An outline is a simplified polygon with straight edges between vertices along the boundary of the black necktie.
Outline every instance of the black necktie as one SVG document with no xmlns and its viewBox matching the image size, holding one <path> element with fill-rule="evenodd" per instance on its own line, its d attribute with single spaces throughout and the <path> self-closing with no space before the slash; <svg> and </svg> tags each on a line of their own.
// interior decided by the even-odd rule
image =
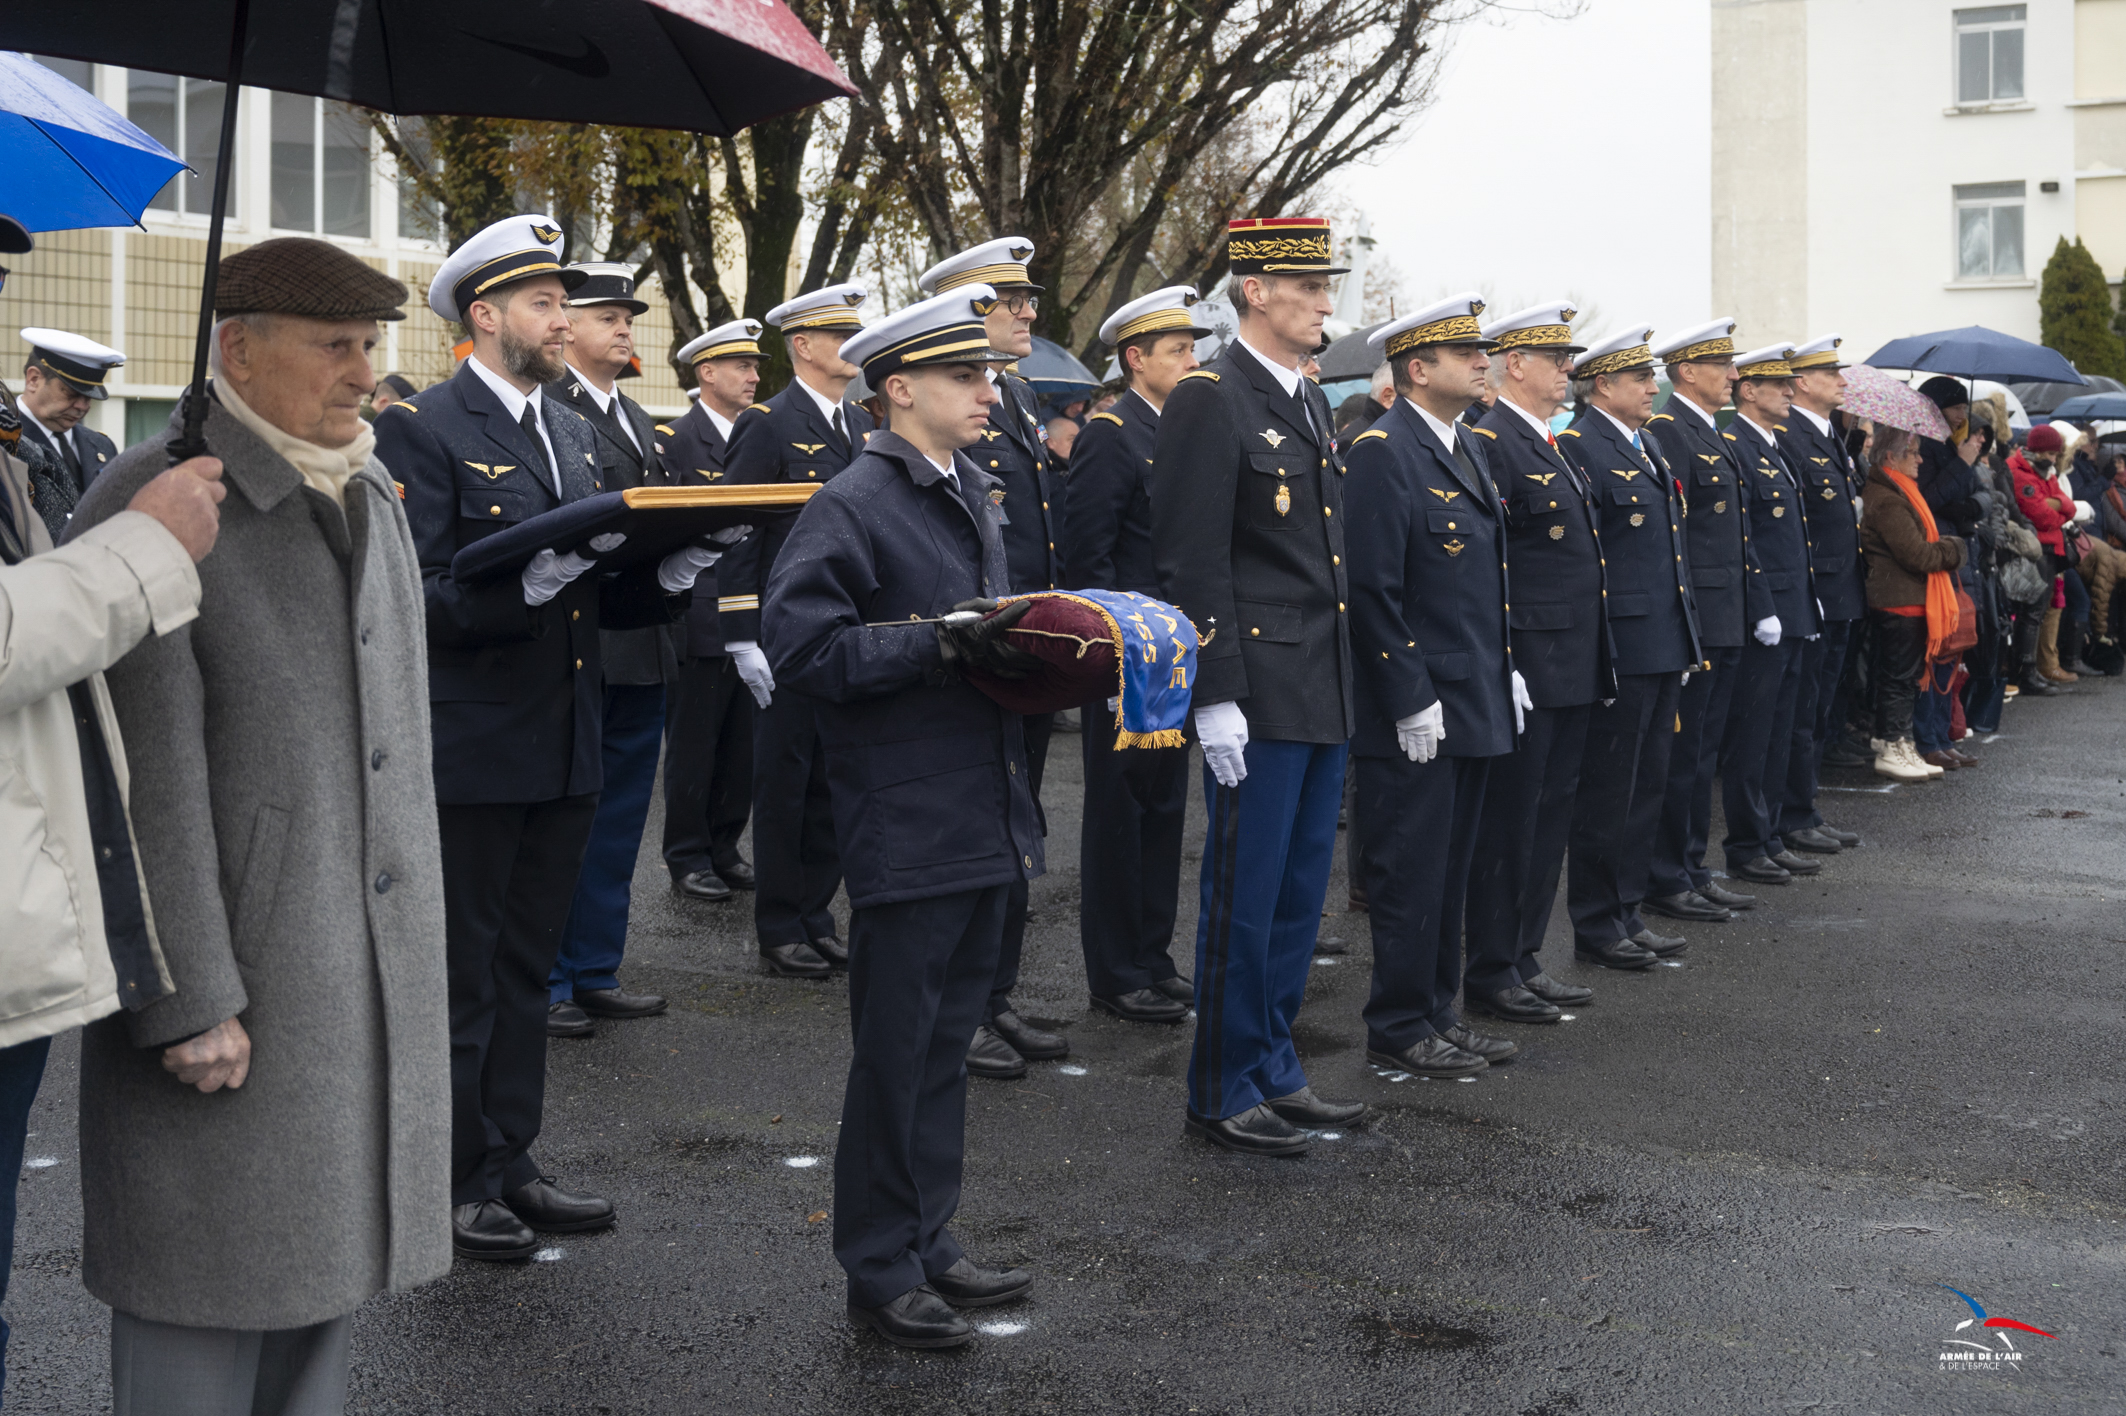
<svg viewBox="0 0 2126 1416">
<path fill-rule="evenodd" d="M 537 418 L 531 406 L 527 403 L 519 420 L 520 426 L 526 434 L 532 465 L 549 487 L 555 485 L 552 467 L 547 457 Z"/>
<path fill-rule="evenodd" d="M 57 436 L 57 441 L 65 463 L 72 477 L 77 495 L 86 492 L 86 480 L 83 474 L 83 467 L 75 446 L 74 435 L 70 432 Z"/>
<path fill-rule="evenodd" d="M 1319 443 L 1320 431 L 1316 425 L 1306 396 L 1307 380 L 1302 376 L 1299 382 L 1294 388 L 1291 396 L 1296 408 L 1297 426 L 1306 430 L 1312 439 Z"/>
<path fill-rule="evenodd" d="M 837 403 L 831 421 L 832 430 L 840 445 L 841 451 L 846 455 L 850 450 L 850 440 L 845 426 L 843 407 Z"/>
<path fill-rule="evenodd" d="M 1484 486 L 1484 480 L 1480 475 L 1474 463 L 1462 445 L 1457 434 L 1452 440 L 1452 454 L 1459 468 L 1466 477 L 1470 486 L 1480 488 Z"/>
</svg>

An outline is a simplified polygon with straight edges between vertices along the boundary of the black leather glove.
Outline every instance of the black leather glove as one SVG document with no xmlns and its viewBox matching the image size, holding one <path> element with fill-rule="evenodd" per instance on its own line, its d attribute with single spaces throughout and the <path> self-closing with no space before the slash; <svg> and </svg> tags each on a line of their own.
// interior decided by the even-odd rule
<svg viewBox="0 0 2126 1416">
<path fill-rule="evenodd" d="M 1000 610 L 994 599 L 976 598 L 954 605 L 954 613 L 972 612 L 985 617 L 959 624 L 940 623 L 935 628 L 944 665 L 950 670 L 980 669 L 1002 679 L 1014 680 L 1026 678 L 1041 664 L 1038 657 L 1010 644 L 1005 632 L 1031 609 L 1031 600 L 1017 600 Z"/>
</svg>

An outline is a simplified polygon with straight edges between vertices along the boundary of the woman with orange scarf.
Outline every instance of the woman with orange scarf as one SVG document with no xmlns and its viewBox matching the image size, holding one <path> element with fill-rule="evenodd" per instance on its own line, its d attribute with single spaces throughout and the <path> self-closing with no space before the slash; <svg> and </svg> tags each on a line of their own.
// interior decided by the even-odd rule
<svg viewBox="0 0 2126 1416">
<path fill-rule="evenodd" d="M 1964 564 L 1966 549 L 1962 538 L 1942 534 L 1915 480 L 1921 455 L 1917 435 L 1878 425 L 1869 455 L 1870 469 L 1862 500 L 1861 547 L 1868 563 L 1867 602 L 1875 628 L 1876 738 L 1882 742 L 1874 765 L 1877 773 L 1898 780 L 1926 780 L 1942 772 L 1921 759 L 1913 741 L 1913 712 L 1916 690 L 1927 668 L 1959 624 L 1954 572 Z"/>
</svg>

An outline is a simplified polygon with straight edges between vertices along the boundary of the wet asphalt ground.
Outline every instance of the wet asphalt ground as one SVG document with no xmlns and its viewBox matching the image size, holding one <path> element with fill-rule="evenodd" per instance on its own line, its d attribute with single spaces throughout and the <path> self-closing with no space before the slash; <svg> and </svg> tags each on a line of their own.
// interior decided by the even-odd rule
<svg viewBox="0 0 2126 1416">
<path fill-rule="evenodd" d="M 1466 1084 L 1383 1077 L 1365 1063 L 1360 1015 L 1370 964 L 1366 916 L 1345 913 L 1341 851 L 1323 929 L 1351 952 L 1318 960 L 1297 1040 L 1319 1093 L 1371 1102 L 1372 1118 L 1293 1160 L 1237 1159 L 1180 1136 L 1188 1028 L 1131 1026 L 1088 1012 L 1076 934 L 1079 740 L 1058 735 L 1047 778 L 1052 872 L 1038 883 L 1020 1011 L 1068 1030 L 1073 1055 L 1018 1082 L 972 1084 L 966 1190 L 956 1230 L 975 1257 L 1038 1271 L 1030 1301 L 978 1313 L 984 1336 L 962 1351 L 913 1356 L 847 1327 L 826 1218 L 847 1037 L 845 986 L 771 980 L 754 971 L 748 905 L 702 906 L 672 898 L 653 849 L 640 866 L 625 983 L 670 994 L 671 1013 L 553 1046 L 543 1161 L 566 1183 L 610 1193 L 622 1218 L 611 1233 L 561 1238 L 531 1264 L 460 1264 L 445 1282 L 371 1303 L 358 1316 L 352 1411 L 367 1413 L 1511 1413 L 2109 1413 L 2126 1409 L 2126 1208 L 2121 1121 L 2126 999 L 2125 683 L 2099 682 L 2058 700 L 2012 704 L 1979 769 L 1893 790 L 1864 772 L 1832 775 L 1826 813 L 1867 842 L 1729 925 L 1691 927 L 1682 966 L 1620 976 L 1574 964 L 1558 910 L 1550 970 L 1600 992 L 1569 1024 L 1513 1031 L 1525 1055 Z M 34 1117 L 11 1297 L 10 1411 L 105 1412 L 108 1315 L 79 1287 L 74 1046 L 63 1044 Z M 1966 1327 L 1971 1311 L 1944 1284 L 2053 1338 Z M 1180 937 L 1194 938 L 1193 862 Z"/>
</svg>

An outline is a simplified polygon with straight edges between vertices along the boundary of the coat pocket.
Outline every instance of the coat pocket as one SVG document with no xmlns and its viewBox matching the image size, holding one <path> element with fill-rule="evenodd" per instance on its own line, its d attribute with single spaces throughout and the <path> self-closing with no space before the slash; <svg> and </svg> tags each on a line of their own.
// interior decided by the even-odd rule
<svg viewBox="0 0 2126 1416">
<path fill-rule="evenodd" d="M 1731 585 L 1733 577 L 1731 569 L 1727 567 L 1715 567 L 1701 568 L 1693 567 L 1691 571 L 1691 583 L 1694 587 L 1711 588 L 1724 588 Z"/>
<path fill-rule="evenodd" d="M 1508 614 L 1511 629 L 1534 631 L 1559 631 L 1571 628 L 1573 623 L 1573 610 L 1571 604 L 1559 602 L 1549 603 L 1538 602 L 1515 605 Z"/>
<path fill-rule="evenodd" d="M 291 818 L 288 810 L 262 803 L 257 809 L 232 919 L 232 948 L 240 964 L 254 962 L 264 945 L 277 899 Z"/>
<path fill-rule="evenodd" d="M 894 870 L 915 870 L 1007 853 L 1010 841 L 996 830 L 1002 817 L 1000 773 L 996 742 L 981 740 L 931 738 L 877 745 L 869 748 L 870 808 L 877 814 L 887 867 Z"/>
<path fill-rule="evenodd" d="M 1610 594 L 1606 602 L 1608 613 L 1611 619 L 1646 616 L 1649 612 L 1648 596 L 1643 593 Z"/>
<path fill-rule="evenodd" d="M 485 525 L 499 526 L 512 525 L 527 518 L 533 511 L 530 498 L 519 490 L 493 486 L 478 488 L 461 488 L 459 492 L 459 515 L 461 519 Z"/>
<path fill-rule="evenodd" d="M 1240 622 L 1243 642 L 1298 643 L 1301 638 L 1301 615 L 1299 606 L 1267 602 L 1256 602 L 1235 600 L 1235 610 Z"/>
<path fill-rule="evenodd" d="M 1425 660 L 1428 676 L 1436 682 L 1457 682 L 1469 678 L 1471 654 L 1464 652 L 1426 654 Z"/>
<path fill-rule="evenodd" d="M 1287 530 L 1311 525 L 1321 517 L 1314 490 L 1317 459 L 1310 446 L 1299 444 L 1284 452 L 1250 454 L 1251 473 L 1242 492 L 1248 512 L 1248 526 L 1260 530 Z"/>
</svg>

